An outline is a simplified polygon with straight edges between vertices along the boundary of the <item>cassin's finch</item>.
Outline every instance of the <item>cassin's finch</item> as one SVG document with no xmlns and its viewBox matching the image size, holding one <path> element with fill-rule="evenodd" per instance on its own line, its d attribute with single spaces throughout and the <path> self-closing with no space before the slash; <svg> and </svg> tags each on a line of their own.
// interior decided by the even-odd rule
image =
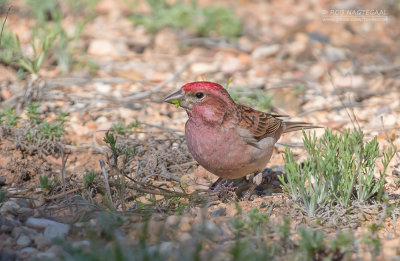
<svg viewBox="0 0 400 261">
<path fill-rule="evenodd" d="M 281 115 L 268 114 L 234 102 L 225 88 L 216 83 L 203 81 L 189 83 L 185 85 L 178 91 L 165 98 L 165 102 L 173 103 L 182 107 L 186 110 L 189 118 L 185 126 L 185 134 L 189 151 L 197 162 L 207 170 L 221 178 L 228 179 L 236 179 L 248 175 L 262 172 L 272 155 L 275 144 L 283 133 L 304 129 L 315 128 L 311 125 L 303 122 L 286 122 L 280 119 Z"/>
</svg>

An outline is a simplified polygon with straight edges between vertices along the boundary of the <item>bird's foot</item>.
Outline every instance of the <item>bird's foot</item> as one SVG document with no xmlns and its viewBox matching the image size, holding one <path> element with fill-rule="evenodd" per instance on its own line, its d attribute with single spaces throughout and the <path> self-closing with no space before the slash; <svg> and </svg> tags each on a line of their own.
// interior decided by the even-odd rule
<svg viewBox="0 0 400 261">
<path fill-rule="evenodd" d="M 234 180 L 223 180 L 225 181 L 221 181 L 214 190 L 215 191 L 217 192 L 218 198 L 223 202 L 225 202 L 229 201 L 233 199 L 237 199 L 235 192 L 237 188 L 235 185 L 235 184 Z"/>
<path fill-rule="evenodd" d="M 246 201 L 250 201 L 253 200 L 252 196 L 254 191 L 258 185 L 259 186 L 263 181 L 263 173 L 261 172 L 257 172 L 259 173 L 252 174 L 250 177 L 249 181 L 249 186 L 246 192 L 244 193 L 243 194 L 242 199 Z"/>
<path fill-rule="evenodd" d="M 267 168 L 262 171 L 263 172 L 258 172 L 254 174 L 251 175 L 249 179 L 249 186 L 241 191 L 245 191 L 245 193 L 243 193 L 242 199 L 245 200 L 252 200 L 252 197 L 256 189 L 259 190 L 263 190 L 267 188 L 267 187 L 271 185 L 275 186 L 276 185 L 280 186 L 280 182 L 278 178 L 279 175 L 282 175 L 282 172 L 278 171 L 274 171 L 268 168 Z M 244 190 L 247 189 L 247 191 Z"/>
<path fill-rule="evenodd" d="M 226 179 L 220 178 L 210 186 L 210 189 L 217 194 L 219 199 L 224 202 L 230 200 L 234 199 L 238 199 L 236 191 L 242 187 L 246 185 L 247 181 L 246 182 L 245 176 L 244 178 L 236 179 Z"/>
</svg>

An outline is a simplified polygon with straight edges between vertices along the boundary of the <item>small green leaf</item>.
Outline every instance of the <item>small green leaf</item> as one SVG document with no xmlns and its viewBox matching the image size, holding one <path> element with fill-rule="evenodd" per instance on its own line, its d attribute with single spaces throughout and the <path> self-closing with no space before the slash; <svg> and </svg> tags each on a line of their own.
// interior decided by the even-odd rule
<svg viewBox="0 0 400 261">
<path fill-rule="evenodd" d="M 232 80 L 232 77 L 230 77 L 227 82 L 225 86 L 225 88 L 227 91 Z"/>
<path fill-rule="evenodd" d="M 176 99 L 175 99 L 171 101 L 173 102 L 172 103 L 178 108 L 180 107 L 180 101 Z"/>
</svg>

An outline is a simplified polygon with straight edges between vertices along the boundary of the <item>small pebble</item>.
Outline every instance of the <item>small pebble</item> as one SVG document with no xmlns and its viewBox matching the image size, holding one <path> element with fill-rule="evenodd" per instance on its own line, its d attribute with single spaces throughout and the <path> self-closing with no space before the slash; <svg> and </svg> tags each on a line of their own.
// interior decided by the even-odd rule
<svg viewBox="0 0 400 261">
<path fill-rule="evenodd" d="M 18 204 L 15 202 L 11 200 L 4 202 L 2 207 L 0 209 L 0 214 L 3 215 L 9 213 L 16 213 L 19 209 L 20 208 Z"/>
<path fill-rule="evenodd" d="M 24 235 L 22 235 L 18 238 L 17 242 L 17 246 L 21 247 L 22 248 L 27 247 L 29 244 L 30 246 L 31 240 L 28 236 Z"/>
<path fill-rule="evenodd" d="M 25 260 L 29 259 L 33 259 L 31 258 L 37 253 L 37 249 L 36 249 L 32 247 L 26 247 L 19 251 L 19 257 Z"/>
<path fill-rule="evenodd" d="M 213 210 L 210 215 L 212 217 L 226 216 L 226 208 L 218 208 L 214 210 Z"/>
</svg>

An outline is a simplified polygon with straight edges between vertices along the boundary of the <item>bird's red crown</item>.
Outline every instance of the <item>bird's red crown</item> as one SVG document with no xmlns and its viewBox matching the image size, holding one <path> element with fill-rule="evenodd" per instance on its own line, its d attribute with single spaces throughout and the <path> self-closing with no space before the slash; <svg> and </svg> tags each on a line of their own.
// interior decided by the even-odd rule
<svg viewBox="0 0 400 261">
<path fill-rule="evenodd" d="M 190 91 L 194 92 L 201 91 L 215 91 L 222 92 L 220 91 L 226 92 L 225 88 L 223 87 L 219 84 L 212 82 L 202 81 L 198 81 L 200 82 L 193 82 L 185 84 L 182 88 L 185 92 L 190 92 Z"/>
</svg>

